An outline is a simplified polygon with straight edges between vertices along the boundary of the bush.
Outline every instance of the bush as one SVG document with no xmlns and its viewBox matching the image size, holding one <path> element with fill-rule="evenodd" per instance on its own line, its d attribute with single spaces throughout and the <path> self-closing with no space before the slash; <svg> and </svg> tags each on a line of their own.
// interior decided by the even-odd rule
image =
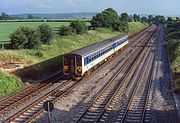
<svg viewBox="0 0 180 123">
<path fill-rule="evenodd" d="M 70 35 L 74 33 L 74 31 L 72 27 L 68 26 L 61 26 L 59 31 L 59 35 L 64 36 Z"/>
<path fill-rule="evenodd" d="M 103 18 L 104 18 L 102 14 L 100 13 L 99 13 L 95 16 L 93 16 L 93 17 L 90 23 L 91 23 L 91 26 L 95 28 L 100 27 L 102 27 L 103 26 L 102 21 L 103 23 Z"/>
<path fill-rule="evenodd" d="M 21 27 L 17 29 L 14 33 L 10 35 L 11 47 L 11 48 L 16 49 L 30 49 L 39 47 L 40 43 L 39 33 L 33 29 L 28 27 Z"/>
<path fill-rule="evenodd" d="M 115 21 L 111 23 L 111 26 L 113 30 L 122 32 L 126 32 L 126 34 L 129 30 L 129 27 L 127 22 Z"/>
<path fill-rule="evenodd" d="M 45 24 L 43 24 L 38 27 L 38 31 L 40 35 L 40 40 L 45 44 L 51 41 L 53 37 L 53 33 L 52 30 L 49 25 Z"/>
<path fill-rule="evenodd" d="M 87 29 L 86 22 L 78 20 L 74 21 L 73 20 L 70 24 L 70 28 L 71 26 L 75 31 L 76 34 L 83 34 L 87 32 Z"/>
</svg>

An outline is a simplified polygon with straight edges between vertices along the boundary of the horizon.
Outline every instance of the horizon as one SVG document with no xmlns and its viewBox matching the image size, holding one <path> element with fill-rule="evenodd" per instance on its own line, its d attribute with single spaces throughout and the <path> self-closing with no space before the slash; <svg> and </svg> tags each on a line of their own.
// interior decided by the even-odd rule
<svg viewBox="0 0 180 123">
<path fill-rule="evenodd" d="M 10 16 L 14 16 L 18 15 L 16 16 L 21 15 L 29 15 L 27 14 L 35 15 L 39 15 L 37 14 L 42 15 L 49 15 L 62 14 L 70 14 L 83 13 L 81 14 L 86 13 L 92 14 L 90 13 L 94 14 L 101 13 L 99 12 L 69 12 L 67 13 L 24 13 L 10 14 Z M 141 16 L 141 17 L 151 15 L 155 17 L 156 16 L 161 15 L 159 16 L 170 17 L 180 17 L 180 13 L 179 15 L 168 15 L 154 14 L 141 14 L 135 13 L 131 14 L 127 13 L 129 15 L 137 14 Z M 122 13 L 118 13 L 119 15 Z"/>
<path fill-rule="evenodd" d="M 178 0 L 168 0 L 165 2 L 162 0 L 145 0 L 147 1 L 141 0 L 137 1 L 123 0 L 118 1 L 116 0 L 111 0 L 111 2 L 108 0 L 102 0 L 98 1 L 94 0 L 64 0 L 60 1 L 56 0 L 46 0 L 42 1 L 28 0 L 25 1 L 21 0 L 17 1 L 13 0 L 0 0 L 1 3 L 0 8 L 0 12 L 5 12 L 11 15 L 22 14 L 50 14 L 71 13 L 98 13 L 109 7 L 114 9 L 119 13 L 117 14 L 123 13 L 125 12 L 129 14 L 150 15 L 154 15 L 175 16 L 180 16 L 180 9 L 178 5 Z"/>
</svg>

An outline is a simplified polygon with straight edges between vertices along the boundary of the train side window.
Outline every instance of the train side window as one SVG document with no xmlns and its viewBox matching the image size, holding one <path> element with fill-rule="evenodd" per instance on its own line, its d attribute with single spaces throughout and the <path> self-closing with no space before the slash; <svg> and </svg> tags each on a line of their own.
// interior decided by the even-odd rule
<svg viewBox="0 0 180 123">
<path fill-rule="evenodd" d="M 91 56 L 89 56 L 88 59 L 88 63 L 92 62 L 91 61 Z"/>
<path fill-rule="evenodd" d="M 91 61 L 95 60 L 94 59 L 94 55 L 91 55 Z"/>
<path fill-rule="evenodd" d="M 87 63 L 87 60 L 88 59 L 84 58 L 84 67 Z"/>
<path fill-rule="evenodd" d="M 93 62 L 94 59 L 94 55 L 91 56 Z"/>
</svg>

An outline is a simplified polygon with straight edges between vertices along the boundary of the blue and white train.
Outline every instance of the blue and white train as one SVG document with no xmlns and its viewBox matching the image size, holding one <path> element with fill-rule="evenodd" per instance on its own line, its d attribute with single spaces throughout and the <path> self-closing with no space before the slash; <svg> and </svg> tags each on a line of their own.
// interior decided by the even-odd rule
<svg viewBox="0 0 180 123">
<path fill-rule="evenodd" d="M 77 77 L 78 76 L 84 76 L 84 75 L 89 73 L 90 72 L 95 68 L 100 65 L 104 62 L 111 56 L 122 49 L 122 48 L 128 44 L 128 35 L 123 34 L 118 36 L 117 36 L 95 44 L 76 50 L 65 55 L 64 54 L 63 63 L 63 70 L 65 75 L 69 75 Z"/>
</svg>

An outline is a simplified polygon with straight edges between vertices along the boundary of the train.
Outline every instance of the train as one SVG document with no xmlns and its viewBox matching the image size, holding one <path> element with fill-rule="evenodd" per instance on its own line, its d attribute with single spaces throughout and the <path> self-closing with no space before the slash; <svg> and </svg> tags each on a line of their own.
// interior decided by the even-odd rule
<svg viewBox="0 0 180 123">
<path fill-rule="evenodd" d="M 110 39 L 105 40 L 101 42 L 96 43 L 88 46 L 71 52 L 64 55 L 63 60 L 63 73 L 66 75 L 73 77 L 83 77 L 87 75 L 97 68 L 99 66 L 105 62 L 114 55 L 118 52 L 120 51 L 129 43 L 127 34 L 122 34 L 120 35 L 119 35 Z"/>
</svg>

